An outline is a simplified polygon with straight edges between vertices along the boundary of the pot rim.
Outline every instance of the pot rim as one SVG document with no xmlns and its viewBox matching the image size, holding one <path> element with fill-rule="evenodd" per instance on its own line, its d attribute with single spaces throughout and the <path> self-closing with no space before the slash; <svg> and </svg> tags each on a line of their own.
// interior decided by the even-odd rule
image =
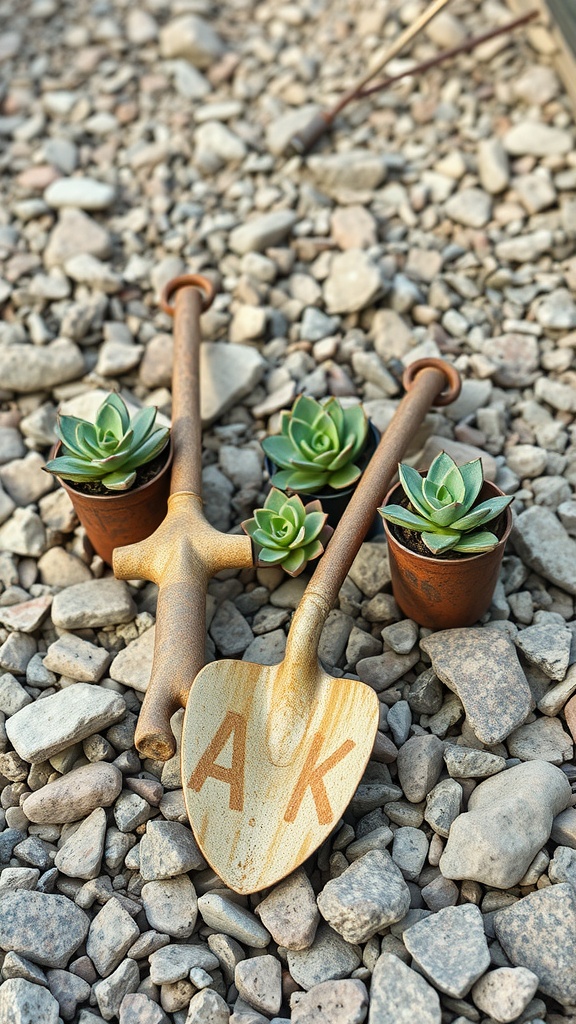
<svg viewBox="0 0 576 1024">
<path fill-rule="evenodd" d="M 162 454 L 166 450 L 168 450 L 168 456 L 164 463 L 157 472 L 151 479 L 135 488 L 131 488 L 106 495 L 86 494 L 75 487 L 73 482 L 56 475 L 56 478 L 65 489 L 69 490 L 83 498 L 96 503 L 106 503 L 113 502 L 119 499 L 134 495 L 138 495 L 146 489 L 151 487 L 160 476 L 170 468 L 172 464 L 174 452 L 171 435 L 167 446 L 158 454 Z M 63 442 L 58 441 L 51 453 L 51 457 L 55 457 Z"/>
<path fill-rule="evenodd" d="M 387 520 L 381 517 L 388 543 L 394 543 L 404 550 L 409 552 L 412 557 L 420 562 L 448 566 L 463 562 L 469 564 L 493 554 L 506 544 L 513 525 L 513 515 L 510 503 L 500 515 L 506 515 L 505 529 L 497 545 L 489 550 L 472 555 L 464 555 L 455 559 L 443 559 L 431 554 L 427 556 L 413 550 L 396 537 L 391 531 Z M 394 492 L 399 489 L 404 493 L 401 483 L 397 481 L 388 491 L 381 506 L 383 508 L 393 503 L 390 499 Z M 490 480 L 484 480 L 483 486 L 487 484 L 497 492 L 497 496 L 508 496 Z M 419 471 L 422 475 L 427 471 Z"/>
</svg>

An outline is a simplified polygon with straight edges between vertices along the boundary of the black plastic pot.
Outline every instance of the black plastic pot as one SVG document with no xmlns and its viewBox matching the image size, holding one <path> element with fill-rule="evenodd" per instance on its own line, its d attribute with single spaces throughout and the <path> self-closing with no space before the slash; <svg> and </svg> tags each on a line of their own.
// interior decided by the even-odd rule
<svg viewBox="0 0 576 1024">
<path fill-rule="evenodd" d="M 320 500 L 324 512 L 328 514 L 327 524 L 335 530 L 359 482 L 360 477 L 357 482 L 348 488 L 338 490 L 328 487 L 323 493 L 305 493 L 287 489 L 287 493 L 291 495 L 297 493 L 305 505 L 309 501 Z M 360 457 L 357 462 L 363 472 L 366 468 L 380 440 L 380 433 L 373 423 L 368 421 L 368 431 L 365 446 Z M 382 536 L 384 531 L 380 515 L 376 513 L 372 524 L 366 536 L 366 540 L 373 539 L 377 536 Z M 270 479 L 279 467 L 265 454 L 264 464 Z"/>
</svg>

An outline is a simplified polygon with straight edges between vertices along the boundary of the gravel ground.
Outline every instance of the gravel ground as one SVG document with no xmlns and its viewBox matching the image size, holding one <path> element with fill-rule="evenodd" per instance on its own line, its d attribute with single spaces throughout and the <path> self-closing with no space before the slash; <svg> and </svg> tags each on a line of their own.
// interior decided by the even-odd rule
<svg viewBox="0 0 576 1024">
<path fill-rule="evenodd" d="M 281 1024 L 443 1024 L 576 1021 L 576 820 L 573 740 L 576 736 L 576 302 L 576 166 L 573 114 L 537 29 L 486 44 L 474 53 L 348 108 L 312 157 L 285 157 L 285 142 L 319 105 L 329 105 L 423 6 L 418 0 L 272 2 L 176 0 L 69 2 L 3 2 L 0 44 L 0 164 L 4 201 L 0 209 L 0 793 L 0 1020 L 21 1024 L 102 1024 Z M 409 449 L 412 464 L 423 465 L 442 447 L 463 460 L 481 453 L 487 475 L 514 497 L 515 524 L 491 610 L 477 627 L 434 634 L 403 618 L 391 595 L 385 544 L 377 540 L 363 545 L 323 633 L 320 655 L 333 674 L 351 673 L 377 690 L 382 714 L 374 756 L 343 820 L 314 858 L 271 891 L 241 898 L 227 890 L 202 859 L 186 820 L 178 763 L 139 759 L 133 730 L 150 672 L 156 604 L 155 586 L 116 581 L 98 558 L 88 559 L 67 495 L 41 469 L 51 447 L 57 406 L 86 416 L 111 387 L 170 416 L 171 324 L 157 307 L 160 286 L 182 270 L 207 272 L 221 290 L 204 318 L 203 454 L 206 515 L 219 530 L 232 530 L 265 496 L 260 442 L 298 392 L 363 401 L 376 425 L 385 430 L 399 399 L 398 370 L 422 355 L 443 355 L 460 369 L 465 383 L 457 404 L 430 415 Z M 273 570 L 226 572 L 209 585 L 209 653 L 269 663 L 282 659 L 288 623 L 306 582 Z M 456 0 L 390 70 L 399 70 L 511 17 L 501 2 Z"/>
</svg>

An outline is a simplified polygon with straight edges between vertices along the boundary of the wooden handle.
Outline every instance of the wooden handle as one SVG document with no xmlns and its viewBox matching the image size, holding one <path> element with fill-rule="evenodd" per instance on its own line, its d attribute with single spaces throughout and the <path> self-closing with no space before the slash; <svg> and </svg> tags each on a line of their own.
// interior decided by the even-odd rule
<svg viewBox="0 0 576 1024">
<path fill-rule="evenodd" d="M 460 389 L 460 380 L 456 370 L 441 360 L 427 359 L 411 365 L 404 378 L 410 387 L 398 407 L 355 491 L 308 585 L 294 617 L 287 644 L 286 661 L 302 664 L 303 659 L 310 666 L 315 663 L 317 641 L 326 617 L 335 600 L 376 512 L 384 497 L 411 438 L 433 404 L 446 404 L 456 398 Z"/>
</svg>

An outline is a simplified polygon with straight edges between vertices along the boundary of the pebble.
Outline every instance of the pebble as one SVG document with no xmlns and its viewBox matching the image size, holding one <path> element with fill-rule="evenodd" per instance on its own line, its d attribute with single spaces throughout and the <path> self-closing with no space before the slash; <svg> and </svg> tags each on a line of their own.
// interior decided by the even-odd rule
<svg viewBox="0 0 576 1024">
<path fill-rule="evenodd" d="M 469 723 L 478 739 L 488 745 L 502 741 L 527 718 L 532 706 L 532 696 L 511 640 L 502 633 L 475 628 L 469 629 L 462 628 L 436 632 L 420 641 L 422 648 L 430 655 L 435 674 L 452 690 L 456 693 L 464 705 Z"/>
<path fill-rule="evenodd" d="M 120 965 L 113 974 L 97 982 L 93 987 L 93 992 L 100 1012 L 105 1020 L 109 1020 L 119 1016 L 120 1007 L 125 996 L 136 991 L 140 982 L 140 973 L 137 965 L 134 960 L 126 959 Z"/>
<path fill-rule="evenodd" d="M 71 178 L 61 178 L 51 183 L 45 191 L 43 197 L 48 206 L 58 209 L 65 207 L 70 207 L 86 211 L 97 211 L 106 210 L 115 200 L 115 189 L 108 184 L 89 177 L 73 177 Z"/>
<path fill-rule="evenodd" d="M 197 870 L 205 867 L 205 862 L 196 844 L 191 830 L 179 822 L 156 820 L 148 823 L 146 832 L 140 843 L 140 873 L 145 882 L 161 879 L 165 879 L 184 874 L 192 870 Z"/>
<path fill-rule="evenodd" d="M 334 1024 L 360 1024 L 365 1020 L 368 1007 L 368 995 L 365 984 L 359 979 L 324 982 L 315 986 L 306 993 L 294 993 L 291 1000 L 291 1024 L 324 1024 L 327 1020 Z"/>
<path fill-rule="evenodd" d="M 323 293 L 327 311 L 329 315 L 357 312 L 372 304 L 382 291 L 382 281 L 379 269 L 366 253 L 359 249 L 350 248 L 334 256 L 328 277 L 325 282 Z"/>
<path fill-rule="evenodd" d="M 507 744 L 510 755 L 524 761 L 543 760 L 555 765 L 560 765 L 573 758 L 573 745 L 571 736 L 567 734 L 558 718 L 543 717 L 528 723 L 516 730 L 508 737 Z"/>
<path fill-rule="evenodd" d="M 347 942 L 343 937 L 327 925 L 323 924 L 318 928 L 313 944 L 306 950 L 288 950 L 287 955 L 289 971 L 295 982 L 306 991 L 325 981 L 338 980 L 348 977 L 361 963 L 360 948 Z"/>
<path fill-rule="evenodd" d="M 245 345 L 227 345 L 207 342 L 201 346 L 200 373 L 203 384 L 201 395 L 201 416 L 203 427 L 209 426 L 243 398 L 252 392 L 264 375 L 265 363 L 260 353 L 253 348 Z"/>
<path fill-rule="evenodd" d="M 119 1008 L 119 1024 L 169 1024 L 169 1019 L 157 1002 L 150 998 L 144 993 L 135 992 L 125 994 Z"/>
<path fill-rule="evenodd" d="M 388 952 L 382 952 L 375 964 L 372 977 L 370 1010 L 368 1020 L 369 1024 L 409 1024 L 409 1020 L 418 1020 L 419 1024 L 441 1024 L 441 1010 L 437 992 L 420 974 L 407 965 L 397 956 Z"/>
<path fill-rule="evenodd" d="M 261 252 L 284 241 L 291 232 L 297 221 L 297 217 L 292 211 L 284 210 L 261 215 L 233 229 L 229 238 L 229 245 L 233 252 L 241 255 L 251 252 Z"/>
<path fill-rule="evenodd" d="M 83 629 L 116 625 L 130 621 L 136 614 L 136 607 L 128 587 L 123 581 L 110 578 L 92 580 L 69 587 L 55 595 L 52 607 L 52 622 L 62 629 Z"/>
<path fill-rule="evenodd" d="M 276 943 L 288 949 L 298 950 L 307 948 L 312 944 L 320 918 L 313 889 L 304 870 L 300 868 L 274 887 L 270 893 L 259 903 L 255 910 L 256 915 L 269 932 Z"/>
<path fill-rule="evenodd" d="M 538 977 L 540 991 L 550 996 L 565 1007 L 576 1004 L 576 981 L 571 965 L 575 950 L 576 901 L 573 887 L 565 882 L 530 893 L 514 904 L 495 915 L 494 925 L 497 938 L 513 965 L 527 969 Z"/>
<path fill-rule="evenodd" d="M 504 147 L 498 138 L 482 139 L 479 143 L 477 157 L 480 182 L 484 191 L 492 195 L 497 195 L 502 192 L 508 187 L 510 179 L 509 161 Z"/>
<path fill-rule="evenodd" d="M 513 526 L 512 536 L 515 547 L 522 560 L 533 570 L 557 586 L 571 594 L 576 594 L 576 542 L 567 533 L 555 513 L 544 507 L 535 505 L 522 512 L 516 519 Z"/>
<path fill-rule="evenodd" d="M 480 976 L 484 974 L 490 964 L 490 957 L 480 910 L 471 903 L 456 907 L 447 907 L 408 928 L 403 935 L 404 944 L 425 976 L 441 991 L 454 998 L 460 998 L 466 995 Z"/>
<path fill-rule="evenodd" d="M 63 896 L 20 890 L 3 896 L 0 906 L 0 948 L 18 953 L 38 964 L 58 968 L 65 968 L 73 954 L 83 942 L 88 932 L 89 920 L 86 914 Z"/>
<path fill-rule="evenodd" d="M 139 692 L 146 692 L 151 677 L 155 639 L 155 626 L 152 625 L 117 654 L 109 666 L 109 674 L 112 679 Z"/>
<path fill-rule="evenodd" d="M 224 44 L 210 24 L 204 19 L 194 14 L 184 14 L 170 21 L 160 30 L 160 50 L 163 57 L 168 59 L 181 57 L 186 59 L 195 67 L 202 69 L 207 68 L 224 53 Z"/>
<path fill-rule="evenodd" d="M 256 1010 L 268 1016 L 279 1014 L 282 998 L 282 973 L 280 961 L 270 954 L 244 959 L 237 964 L 235 971 L 235 984 L 241 998 L 250 1004 Z"/>
<path fill-rule="evenodd" d="M 456 222 L 472 228 L 480 228 L 486 225 L 491 218 L 492 202 L 489 195 L 480 189 L 474 188 L 467 188 L 457 192 L 449 198 L 445 205 L 446 214 Z"/>
<path fill-rule="evenodd" d="M 386 850 L 372 850 L 357 859 L 338 877 L 327 882 L 317 899 L 318 907 L 324 919 L 350 943 L 365 942 L 383 928 L 401 919 L 410 907 L 410 895 L 401 873 Z"/>
<path fill-rule="evenodd" d="M 181 875 L 174 878 L 147 882 L 142 888 L 142 900 L 149 926 L 165 934 L 178 938 L 187 938 L 194 932 L 198 909 L 198 903 L 194 887 L 187 875 Z"/>
<path fill-rule="evenodd" d="M 106 833 L 106 812 L 100 807 L 92 811 L 90 815 L 81 822 L 77 830 L 63 844 L 59 849 L 54 860 L 54 866 L 65 875 L 74 878 L 91 879 L 99 876 L 103 856 Z"/>
<path fill-rule="evenodd" d="M 117 899 L 111 898 L 96 915 L 91 922 L 86 944 L 86 951 L 98 973 L 102 977 L 108 977 L 121 963 L 125 955 L 138 937 L 140 933 L 138 926 L 131 916 L 121 905 Z"/>
<path fill-rule="evenodd" d="M 122 718 L 126 708 L 125 700 L 118 694 L 97 685 L 78 683 L 21 709 L 7 721 L 7 730 L 11 743 L 22 758 L 32 763 L 44 761 L 75 743 L 112 724 Z"/>
<path fill-rule="evenodd" d="M 522 121 L 515 125 L 506 132 L 502 140 L 505 150 L 512 156 L 525 156 L 529 155 L 538 157 L 563 154 L 569 152 L 572 147 L 572 139 L 569 132 L 537 121 Z"/>
<path fill-rule="evenodd" d="M 502 757 L 483 750 L 478 750 L 457 745 L 447 745 L 444 751 L 444 758 L 449 775 L 454 778 L 485 778 L 503 771 L 506 767 L 506 760 Z"/>
<path fill-rule="evenodd" d="M 44 661 L 44 667 L 48 670 L 82 682 L 98 682 L 103 675 L 110 661 L 111 655 L 101 648 L 73 634 L 64 634 L 48 648 Z"/>
<path fill-rule="evenodd" d="M 214 971 L 219 965 L 218 957 L 203 946 L 179 943 L 167 945 L 151 954 L 149 958 L 151 980 L 158 985 L 174 983 L 187 977 L 192 969 L 201 968 L 207 971 Z"/>
<path fill-rule="evenodd" d="M 216 930 L 221 931 L 242 943 L 257 948 L 265 948 L 270 940 L 270 935 L 266 928 L 255 918 L 253 914 L 224 897 L 214 893 L 207 893 L 198 899 L 198 910 L 206 925 Z"/>
<path fill-rule="evenodd" d="M 122 774 L 115 765 L 104 762 L 98 762 L 82 766 L 28 795 L 25 802 L 27 804 L 25 812 L 28 819 L 36 824 L 53 823 L 61 823 L 78 820 L 90 814 L 97 808 L 110 806 L 119 794 L 122 787 Z"/>
<path fill-rule="evenodd" d="M 522 878 L 536 854 L 549 839 L 553 820 L 570 802 L 569 786 L 563 772 L 546 761 L 534 760 L 510 768 L 486 780 L 476 787 L 469 799 L 467 812 L 457 817 L 452 823 L 445 848 L 440 861 L 440 868 L 445 877 L 453 879 L 467 878 L 495 887 L 505 889 L 515 885 Z"/>
<path fill-rule="evenodd" d="M 520 1017 L 536 993 L 539 986 L 539 978 L 533 972 L 522 967 L 509 968 L 503 967 L 490 972 L 476 982 L 472 990 L 473 1001 L 478 1008 L 501 1024 L 506 1024 Z"/>
<path fill-rule="evenodd" d="M 228 1005 L 222 997 L 210 988 L 206 988 L 194 994 L 189 1003 L 186 1024 L 228 1024 L 231 1019 Z"/>
<path fill-rule="evenodd" d="M 386 179 L 387 169 L 385 160 L 377 153 L 371 153 L 363 149 L 352 149 L 344 152 L 309 157 L 308 166 L 316 183 L 329 194 L 333 195 L 341 190 L 348 190 L 353 193 L 373 190 L 381 185 Z"/>
<path fill-rule="evenodd" d="M 47 545 L 46 531 L 40 517 L 31 509 L 15 508 L 13 513 L 0 528 L 0 551 L 8 551 L 23 557 L 37 558 L 43 554 Z"/>
<path fill-rule="evenodd" d="M 47 989 L 22 978 L 8 978 L 0 987 L 0 1016 L 7 1021 L 14 1021 L 14 1024 L 36 1024 L 41 1021 L 45 1024 L 58 1024 L 60 1010 L 58 1002 Z"/>
</svg>

